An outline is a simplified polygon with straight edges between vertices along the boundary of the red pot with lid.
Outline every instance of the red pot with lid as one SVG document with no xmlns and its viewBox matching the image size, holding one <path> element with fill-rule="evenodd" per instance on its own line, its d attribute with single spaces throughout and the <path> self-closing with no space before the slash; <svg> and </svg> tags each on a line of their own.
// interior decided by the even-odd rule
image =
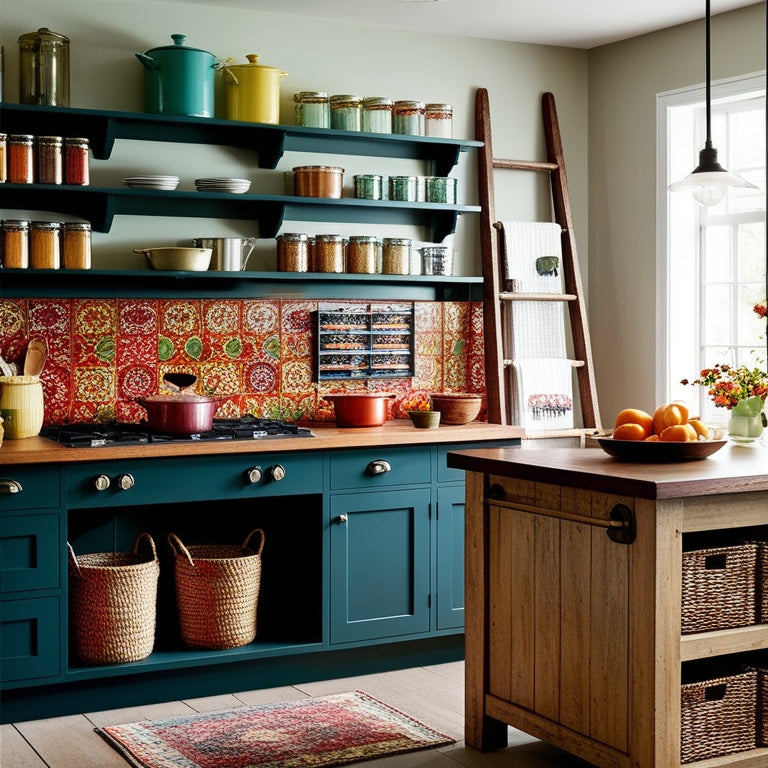
<svg viewBox="0 0 768 768">
<path fill-rule="evenodd" d="M 186 435 L 212 431 L 214 414 L 225 398 L 223 397 L 209 397 L 190 394 L 178 394 L 174 395 L 155 395 L 143 398 L 137 398 L 136 402 L 147 411 L 147 423 L 155 431 L 162 433 Z"/>
<path fill-rule="evenodd" d="M 395 396 L 393 393 L 349 393 L 324 395 L 323 398 L 334 403 L 335 423 L 340 427 L 370 427 L 383 425 L 389 419 L 389 400 Z"/>
</svg>

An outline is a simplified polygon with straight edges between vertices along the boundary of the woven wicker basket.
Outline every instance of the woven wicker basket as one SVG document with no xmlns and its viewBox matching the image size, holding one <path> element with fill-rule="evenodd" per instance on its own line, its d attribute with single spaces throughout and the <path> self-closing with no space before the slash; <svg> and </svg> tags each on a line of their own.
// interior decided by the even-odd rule
<svg viewBox="0 0 768 768">
<path fill-rule="evenodd" d="M 683 684 L 681 700 L 681 764 L 753 749 L 756 743 L 756 706 L 757 672 L 753 669 L 745 669 L 738 673 L 700 682 Z"/>
<path fill-rule="evenodd" d="M 758 545 L 757 586 L 757 623 L 768 623 L 768 541 L 760 541 Z"/>
<path fill-rule="evenodd" d="M 768 661 L 762 666 L 758 667 L 757 672 L 757 727 L 756 740 L 757 746 L 768 747 Z"/>
<path fill-rule="evenodd" d="M 184 643 L 192 648 L 221 649 L 238 647 L 253 641 L 256 635 L 256 620 L 261 577 L 261 554 L 264 544 L 264 532 L 255 528 L 247 537 L 242 546 L 222 545 L 198 545 L 186 547 L 174 533 L 169 534 L 168 540 L 174 553 L 176 593 L 181 635 Z M 250 541 L 255 534 L 259 534 L 260 542 L 257 550 L 250 548 Z"/>
<path fill-rule="evenodd" d="M 756 620 L 756 608 L 755 589 L 758 547 L 756 543 L 745 543 L 734 546 L 697 550 L 683 553 L 682 594 L 682 634 L 753 625 Z"/>
<path fill-rule="evenodd" d="M 159 567 L 154 540 L 148 533 L 142 533 L 136 539 L 132 553 L 95 553 L 76 556 L 72 547 L 68 542 L 70 611 L 75 653 L 81 661 L 94 664 L 112 664 L 138 661 L 149 656 L 153 649 L 156 619 L 156 602 Z M 146 541 L 150 552 L 141 555 L 138 550 L 142 541 Z"/>
</svg>

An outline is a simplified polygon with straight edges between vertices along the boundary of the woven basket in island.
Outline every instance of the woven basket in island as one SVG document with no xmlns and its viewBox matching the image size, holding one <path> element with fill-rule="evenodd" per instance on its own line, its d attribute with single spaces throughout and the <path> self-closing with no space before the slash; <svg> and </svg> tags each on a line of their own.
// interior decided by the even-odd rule
<svg viewBox="0 0 768 768">
<path fill-rule="evenodd" d="M 255 640 L 258 599 L 261 579 L 261 555 L 264 544 L 264 532 L 255 528 L 246 538 L 242 546 L 224 545 L 201 545 L 185 546 L 175 534 L 169 534 L 168 539 L 174 554 L 176 595 L 182 641 L 191 648 L 220 649 L 239 647 Z M 258 548 L 251 548 L 251 539 L 258 534 L 259 538 Z"/>
<path fill-rule="evenodd" d="M 148 533 L 142 533 L 136 538 L 132 553 L 95 553 L 76 556 L 69 542 L 69 586 L 71 623 L 76 656 L 83 662 L 95 664 L 112 664 L 138 661 L 150 655 L 154 645 L 157 589 L 159 574 L 159 564 L 154 541 Z M 139 546 L 146 541 L 148 552 L 140 553 Z"/>
</svg>

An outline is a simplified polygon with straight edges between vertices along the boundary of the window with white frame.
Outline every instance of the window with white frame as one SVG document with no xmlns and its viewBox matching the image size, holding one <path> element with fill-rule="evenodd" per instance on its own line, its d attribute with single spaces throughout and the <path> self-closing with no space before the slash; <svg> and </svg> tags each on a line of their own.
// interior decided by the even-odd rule
<svg viewBox="0 0 768 768">
<path fill-rule="evenodd" d="M 758 189 L 730 189 L 723 201 L 712 208 L 698 205 L 689 191 L 667 193 L 668 184 L 686 176 L 698 163 L 698 152 L 704 145 L 706 129 L 705 121 L 704 86 L 659 96 L 659 233 L 657 339 L 658 360 L 657 403 L 683 398 L 708 422 L 725 423 L 728 413 L 712 404 L 704 388 L 682 385 L 680 380 L 697 378 L 701 370 L 720 362 L 731 365 L 766 366 L 766 324 L 754 311 L 754 305 L 766 299 L 766 143 L 765 74 L 712 84 L 712 140 L 722 166 L 757 185 Z"/>
</svg>

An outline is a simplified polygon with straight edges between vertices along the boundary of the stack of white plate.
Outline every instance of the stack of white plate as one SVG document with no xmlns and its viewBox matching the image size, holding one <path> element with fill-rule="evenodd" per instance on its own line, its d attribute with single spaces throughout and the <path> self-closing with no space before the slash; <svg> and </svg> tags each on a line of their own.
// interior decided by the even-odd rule
<svg viewBox="0 0 768 768">
<path fill-rule="evenodd" d="M 171 191 L 176 189 L 179 183 L 179 176 L 150 175 L 142 176 L 126 177 L 121 180 L 127 186 L 134 189 L 145 189 Z"/>
<path fill-rule="evenodd" d="M 198 191 L 205 192 L 221 192 L 243 194 L 249 190 L 251 183 L 248 179 L 226 178 L 203 178 L 194 180 L 195 185 Z"/>
</svg>

